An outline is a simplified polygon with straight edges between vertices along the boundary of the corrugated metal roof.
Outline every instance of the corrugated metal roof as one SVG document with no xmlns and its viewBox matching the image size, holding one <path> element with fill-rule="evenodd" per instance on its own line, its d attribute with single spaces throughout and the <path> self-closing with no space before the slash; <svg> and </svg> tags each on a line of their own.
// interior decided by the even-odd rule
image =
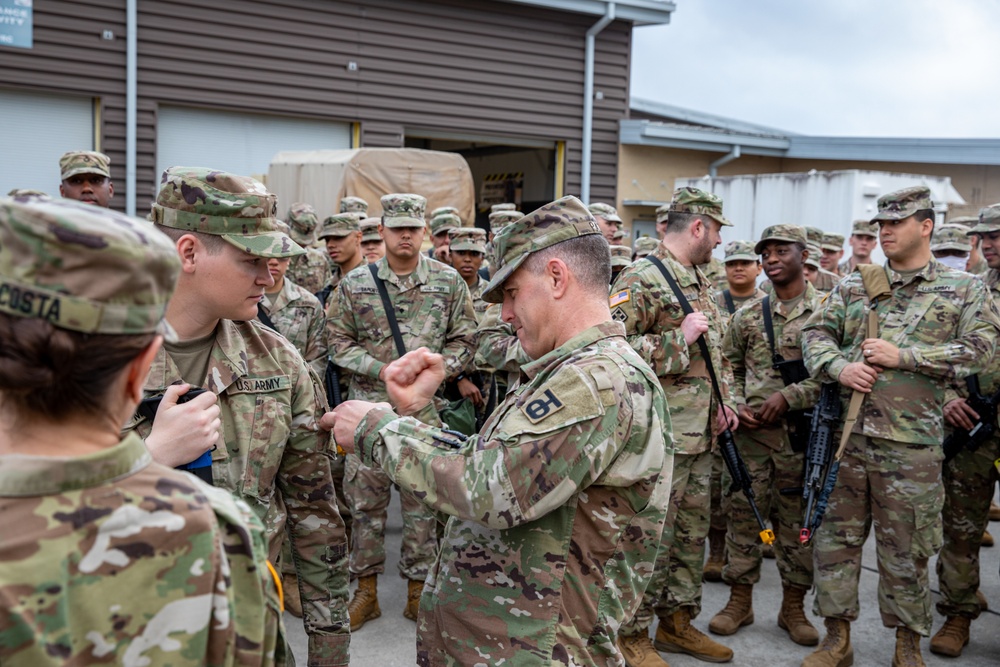
<svg viewBox="0 0 1000 667">
<path fill-rule="evenodd" d="M 794 133 L 783 130 L 708 113 L 673 105 L 635 97 L 630 97 L 630 109 L 635 112 L 673 121 L 737 132 L 743 132 L 753 134 L 772 135 L 785 137 L 794 135 Z"/>
<path fill-rule="evenodd" d="M 615 0 L 615 17 L 620 20 L 630 21 L 638 25 L 657 25 L 669 23 L 671 14 L 676 8 L 675 2 L 667 0 Z M 506 0 L 509 2 L 530 5 L 563 11 L 600 16 L 605 15 L 610 0 Z"/>
</svg>

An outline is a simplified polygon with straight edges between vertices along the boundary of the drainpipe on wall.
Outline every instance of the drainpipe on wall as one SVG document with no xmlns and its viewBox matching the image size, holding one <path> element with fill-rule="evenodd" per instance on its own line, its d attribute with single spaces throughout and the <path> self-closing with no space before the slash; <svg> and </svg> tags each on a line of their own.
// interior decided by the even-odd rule
<svg viewBox="0 0 1000 667">
<path fill-rule="evenodd" d="M 137 122 L 137 0 L 127 0 L 127 21 L 126 30 L 127 34 L 126 77 L 126 214 L 133 216 L 136 212 L 136 189 L 137 173 L 136 166 L 137 156 L 136 144 Z"/>
<path fill-rule="evenodd" d="M 604 16 L 587 31 L 585 45 L 585 79 L 581 177 L 581 186 L 580 195 L 583 202 L 588 205 L 590 198 L 591 164 L 592 146 L 593 117 L 595 37 L 615 19 L 615 2 L 608 2 Z"/>
<path fill-rule="evenodd" d="M 709 175 L 712 179 L 716 178 L 718 167 L 722 166 L 740 157 L 741 155 L 741 147 L 735 144 L 729 153 L 715 161 L 711 162 L 709 166 Z"/>
</svg>

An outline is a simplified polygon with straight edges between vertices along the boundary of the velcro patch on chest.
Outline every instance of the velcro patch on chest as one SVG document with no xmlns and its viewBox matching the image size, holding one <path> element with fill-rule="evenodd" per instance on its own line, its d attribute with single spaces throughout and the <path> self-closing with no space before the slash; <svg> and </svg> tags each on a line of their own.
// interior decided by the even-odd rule
<svg viewBox="0 0 1000 667">
<path fill-rule="evenodd" d="M 614 308 L 630 300 L 630 290 L 625 289 L 609 296 L 609 307 Z"/>
<path fill-rule="evenodd" d="M 352 286 L 351 291 L 355 293 L 370 294 L 378 294 L 377 288 L 373 286 L 363 285 L 357 285 L 353 287 Z"/>
<path fill-rule="evenodd" d="M 520 410 L 532 424 L 536 424 L 546 418 L 564 408 L 565 404 L 556 395 L 551 388 L 544 390 L 540 396 L 521 406 Z"/>
<path fill-rule="evenodd" d="M 918 287 L 916 291 L 919 293 L 937 293 L 954 292 L 955 290 L 954 286 L 945 284 L 943 285 L 922 285 Z"/>
<path fill-rule="evenodd" d="M 283 375 L 281 376 L 275 376 L 259 378 L 251 377 L 240 378 L 227 388 L 227 394 L 244 394 L 267 393 L 281 390 L 290 389 L 291 385 L 289 377 Z"/>
<path fill-rule="evenodd" d="M 422 293 L 439 293 L 444 294 L 448 292 L 448 287 L 441 285 L 421 285 L 419 291 Z"/>
</svg>

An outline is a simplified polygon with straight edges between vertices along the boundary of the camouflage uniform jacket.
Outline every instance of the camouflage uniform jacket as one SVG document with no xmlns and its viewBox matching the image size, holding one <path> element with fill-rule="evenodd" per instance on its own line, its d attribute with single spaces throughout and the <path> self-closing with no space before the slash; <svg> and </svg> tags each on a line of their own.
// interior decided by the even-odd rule
<svg viewBox="0 0 1000 667">
<path fill-rule="evenodd" d="M 207 376 L 202 386 L 219 395 L 222 425 L 220 442 L 212 454 L 215 485 L 229 490 L 247 502 L 266 526 L 270 559 L 276 563 L 287 529 L 298 574 L 311 655 L 327 656 L 329 665 L 348 664 L 349 642 L 347 551 L 344 523 L 336 507 L 330 466 L 329 435 L 321 430 L 318 422 L 325 409 L 325 400 L 314 384 L 312 374 L 292 344 L 258 322 L 219 321 Z M 181 380 L 178 369 L 162 348 L 155 358 L 145 386 L 146 395 L 161 394 L 167 386 Z M 151 423 L 137 416 L 130 425 L 145 439 L 151 429 Z"/>
<path fill-rule="evenodd" d="M 488 280 L 477 274 L 477 282 L 475 286 L 470 289 L 470 296 L 472 300 L 474 312 L 476 317 L 477 323 L 482 321 L 484 315 L 487 309 L 491 304 L 482 300 L 482 294 L 486 285 L 488 284 Z"/>
<path fill-rule="evenodd" d="M 331 270 L 329 258 L 325 251 L 317 248 L 307 247 L 305 254 L 292 257 L 285 277 L 314 295 L 321 290 L 331 281 Z"/>
<path fill-rule="evenodd" d="M 525 352 L 511 325 L 501 320 L 501 304 L 487 304 L 487 308 L 481 317 L 477 328 L 475 363 L 476 367 L 491 372 L 507 372 L 507 388 L 512 388 L 516 385 L 522 367 L 532 361 Z"/>
<path fill-rule="evenodd" d="M 991 361 L 988 368 L 978 374 L 981 393 L 988 396 L 1000 390 L 1000 355 L 995 355 Z M 980 277 L 987 286 L 991 298 L 995 306 L 1000 306 L 1000 271 L 993 269 L 989 269 Z M 959 397 L 969 398 L 964 376 L 957 379 L 948 389 L 945 396 L 945 404 Z"/>
<path fill-rule="evenodd" d="M 0 457 L 0 655 L 0 664 L 10 667 L 101 663 L 125 665 L 285 665 L 283 632 L 276 589 L 266 564 L 266 544 L 261 523 L 244 503 L 222 490 L 209 487 L 192 475 L 154 464 L 142 441 L 132 433 L 113 448 L 74 458 L 14 455 Z"/>
<path fill-rule="evenodd" d="M 708 263 L 701 265 L 697 267 L 707 279 L 711 282 L 712 292 L 728 288 L 728 282 L 724 263 L 713 256 Z"/>
<path fill-rule="evenodd" d="M 417 268 L 402 280 L 390 269 L 386 257 L 378 261 L 378 274 L 385 283 L 407 352 L 423 347 L 444 355 L 448 378 L 452 379 L 471 365 L 474 352 L 475 317 L 466 284 L 457 271 L 435 260 L 420 256 Z M 388 401 L 384 383 L 378 379 L 380 370 L 399 357 L 378 291 L 366 263 L 347 274 L 331 298 L 327 321 L 330 354 L 337 365 L 352 372 L 349 394 L 351 399 L 375 402 Z"/>
<path fill-rule="evenodd" d="M 1000 318 L 982 280 L 964 272 L 953 271 L 933 260 L 905 285 L 899 273 L 887 268 L 894 295 L 878 304 L 879 338 L 900 347 L 899 367 L 880 373 L 871 393 L 866 394 L 854 431 L 865 436 L 917 444 L 940 445 L 943 438 L 943 407 L 945 390 L 949 383 L 986 368 L 993 356 Z M 826 381 L 836 380 L 848 363 L 862 360 L 861 344 L 866 337 L 869 301 L 860 275 L 857 271 L 842 279 L 803 329 L 804 358 L 811 375 Z M 849 399 L 850 392 L 844 389 L 842 396 Z"/>
<path fill-rule="evenodd" d="M 327 353 L 325 313 L 318 299 L 304 288 L 288 280 L 287 275 L 283 287 L 264 309 L 277 329 L 300 353 L 307 363 L 322 377 L 327 363 Z"/>
<path fill-rule="evenodd" d="M 723 340 L 723 350 L 732 365 L 734 380 L 732 388 L 737 405 L 745 405 L 756 411 L 774 392 L 780 392 L 788 403 L 790 410 L 810 409 L 819 398 L 820 381 L 812 378 L 803 382 L 785 386 L 779 371 L 773 368 L 772 357 L 763 317 L 763 298 L 753 300 L 735 313 Z M 783 306 L 772 291 L 770 297 L 775 350 L 786 360 L 802 359 L 801 330 L 810 316 L 819 307 L 819 299 L 813 286 L 806 281 L 806 290 L 802 298 L 791 311 L 786 313 Z M 768 444 L 778 450 L 787 439 L 786 430 L 782 424 L 747 431 L 754 439 Z"/>
<path fill-rule="evenodd" d="M 979 261 L 968 268 L 968 272 L 982 277 L 985 279 L 990 270 L 988 264 L 984 258 L 980 255 Z"/>
<path fill-rule="evenodd" d="M 731 297 L 736 310 L 742 307 L 751 301 L 755 299 L 763 298 L 766 292 L 760 288 L 756 288 L 754 293 L 748 297 L 739 297 L 731 294 Z M 731 318 L 734 313 L 729 312 L 724 293 L 726 288 L 715 292 L 715 299 L 716 305 L 719 311 L 724 317 Z"/>
<path fill-rule="evenodd" d="M 697 343 L 687 344 L 680 327 L 685 315 L 674 293 L 656 266 L 651 261 L 639 261 L 622 270 L 614 284 L 611 297 L 612 317 L 623 322 L 630 344 L 656 373 L 667 396 L 675 443 L 679 452 L 685 454 L 697 454 L 709 450 L 716 434 L 717 400 L 712 389 L 706 365 Z M 728 360 L 722 353 L 722 338 L 725 320 L 715 304 L 713 287 L 699 269 L 695 269 L 697 278 L 661 244 L 654 252 L 672 274 L 694 310 L 704 312 L 709 321 L 709 329 L 705 336 L 719 382 L 722 395 L 728 406 L 735 410 L 735 405 L 730 399 L 731 368 Z"/>
<path fill-rule="evenodd" d="M 524 368 L 524 382 L 499 406 L 480 432 L 461 445 L 451 435 L 379 407 L 369 412 L 356 431 L 363 460 L 381 466 L 400 487 L 412 491 L 430 506 L 450 516 L 436 564 L 423 589 L 418 636 L 419 665 L 528 664 L 606 665 L 623 663 L 616 642 L 619 625 L 635 612 L 651 574 L 665 519 L 672 471 L 669 416 L 656 377 L 625 341 L 620 324 L 609 322 L 588 329 Z"/>
</svg>

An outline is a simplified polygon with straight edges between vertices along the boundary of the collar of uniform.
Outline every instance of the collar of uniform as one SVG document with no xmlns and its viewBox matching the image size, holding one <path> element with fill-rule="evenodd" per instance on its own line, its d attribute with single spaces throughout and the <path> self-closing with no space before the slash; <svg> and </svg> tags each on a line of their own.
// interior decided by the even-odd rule
<svg viewBox="0 0 1000 667">
<path fill-rule="evenodd" d="M 918 273 L 914 275 L 910 282 L 915 282 L 919 277 L 925 281 L 934 281 L 937 277 L 936 262 L 932 256 L 930 260 Z M 903 276 L 889 265 L 889 261 L 886 259 L 885 267 L 889 273 L 890 285 L 904 285 Z"/>
<path fill-rule="evenodd" d="M 428 280 L 429 268 L 430 259 L 422 253 L 418 253 L 418 263 L 412 275 L 415 275 L 416 280 L 416 284 L 426 284 Z M 378 262 L 378 275 L 383 281 L 392 283 L 398 287 L 402 286 L 401 285 L 399 278 L 389 267 L 387 256 L 383 256 Z"/>
<path fill-rule="evenodd" d="M 779 309 L 781 304 L 774 290 L 773 284 L 769 283 L 768 289 L 765 293 L 771 296 L 771 309 L 773 314 L 781 315 L 786 320 L 791 320 L 796 318 L 806 310 L 816 310 L 816 305 L 817 293 L 811 282 L 806 280 L 806 288 L 802 297 L 790 313 L 786 315 L 781 313 Z"/>
<path fill-rule="evenodd" d="M 208 369 L 208 375 L 202 387 L 218 394 L 223 391 L 240 377 L 247 375 L 248 371 L 246 361 L 246 346 L 235 321 L 221 319 L 216 329 L 216 336 L 212 349 Z M 167 386 L 181 381 L 179 369 L 162 346 L 152 365 L 144 387 L 145 392 L 162 393 Z"/>
<path fill-rule="evenodd" d="M 624 325 L 616 321 L 610 320 L 584 330 L 557 348 L 524 366 L 521 370 L 529 379 L 533 379 L 545 369 L 560 364 L 564 359 L 577 351 L 602 339 L 612 337 L 624 337 L 625 333 Z"/>
<path fill-rule="evenodd" d="M 0 497 L 23 497 L 49 495 L 95 487 L 130 475 L 149 465 L 152 459 L 144 443 L 133 431 L 125 436 L 121 442 L 113 447 L 82 456 L 69 458 L 13 454 L 0 457 Z"/>
<path fill-rule="evenodd" d="M 700 269 L 696 266 L 688 267 L 682 264 L 670 250 L 661 242 L 653 254 L 663 260 L 680 286 L 685 287 L 697 286 L 699 284 L 708 284 L 707 278 L 704 277 Z"/>
</svg>

